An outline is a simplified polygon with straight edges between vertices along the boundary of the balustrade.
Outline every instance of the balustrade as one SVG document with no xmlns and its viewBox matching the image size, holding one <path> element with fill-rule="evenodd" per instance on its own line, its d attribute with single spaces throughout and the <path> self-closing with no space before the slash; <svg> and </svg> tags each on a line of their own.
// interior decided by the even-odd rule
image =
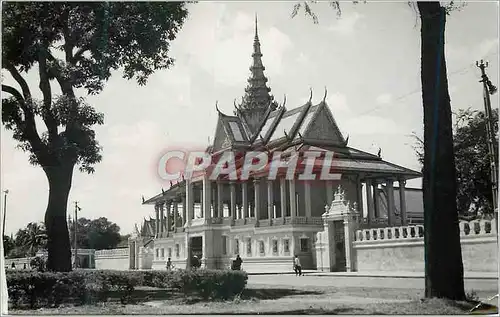
<svg viewBox="0 0 500 317">
<path fill-rule="evenodd" d="M 402 240 L 412 238 L 419 238 L 423 237 L 424 231 L 424 227 L 421 225 L 417 225 L 413 226 L 395 227 L 377 228 L 357 230 L 355 236 L 356 241 L 364 241 L 387 240 Z"/>
</svg>

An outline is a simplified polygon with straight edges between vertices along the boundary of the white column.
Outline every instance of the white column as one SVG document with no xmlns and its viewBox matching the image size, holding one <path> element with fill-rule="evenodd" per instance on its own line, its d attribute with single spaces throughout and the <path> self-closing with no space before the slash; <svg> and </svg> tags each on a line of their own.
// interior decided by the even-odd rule
<svg viewBox="0 0 500 317">
<path fill-rule="evenodd" d="M 159 236 L 159 230 L 160 226 L 159 221 L 160 220 L 159 213 L 159 206 L 157 205 L 155 205 L 155 214 L 156 218 L 155 229 L 155 237 L 158 238 Z"/>
<path fill-rule="evenodd" d="M 177 198 L 172 202 L 174 203 L 173 218 L 174 228 L 174 232 L 175 232 L 177 227 L 178 213 L 178 208 L 179 202 Z"/>
<path fill-rule="evenodd" d="M 243 181 L 242 186 L 242 219 L 245 219 L 247 216 L 250 217 L 249 213 L 248 202 L 248 185 L 247 181 Z"/>
<path fill-rule="evenodd" d="M 193 185 L 191 181 L 190 180 L 186 180 L 186 226 L 190 226 L 193 218 L 194 216 L 194 204 Z"/>
<path fill-rule="evenodd" d="M 211 207 L 211 184 L 207 174 L 205 174 L 203 180 L 202 202 L 203 210 L 203 215 L 204 219 L 210 219 Z"/>
<path fill-rule="evenodd" d="M 281 207 L 281 215 L 284 225 L 285 220 L 286 210 L 287 205 L 285 204 L 287 203 L 286 198 L 286 182 L 285 178 L 280 178 L 280 189 Z"/>
<path fill-rule="evenodd" d="M 255 203 L 254 201 L 255 209 L 255 219 L 258 220 L 259 220 L 260 216 L 259 214 L 260 208 L 260 179 L 254 179 L 254 197 Z"/>
<path fill-rule="evenodd" d="M 304 182 L 305 208 L 305 213 L 306 219 L 310 219 L 312 215 L 311 193 L 311 185 L 310 181 L 306 181 Z"/>
<path fill-rule="evenodd" d="M 181 196 L 182 210 L 182 225 L 183 227 L 186 223 L 187 216 L 186 209 L 186 196 L 184 195 Z"/>
<path fill-rule="evenodd" d="M 395 226 L 395 212 L 394 191 L 393 182 L 395 182 L 391 179 L 388 179 L 386 183 L 387 192 L 387 196 L 388 202 L 387 201 L 388 208 L 387 213 L 388 211 L 388 222 L 389 226 Z"/>
<path fill-rule="evenodd" d="M 217 211 L 218 217 L 223 217 L 223 207 L 224 209 L 223 203 L 223 199 L 222 201 L 223 195 L 223 185 L 220 181 L 218 182 L 217 183 Z"/>
<path fill-rule="evenodd" d="M 290 199 L 290 205 L 291 217 L 292 219 L 296 217 L 297 215 L 297 211 L 296 192 L 295 179 L 291 179 L 293 180 L 289 180 L 289 184 L 290 188 L 289 187 Z"/>
<path fill-rule="evenodd" d="M 357 211 L 362 218 L 363 215 L 363 204 L 362 185 L 361 180 L 359 174 L 356 179 L 356 185 L 357 203 L 358 209 Z"/>
<path fill-rule="evenodd" d="M 405 192 L 405 186 L 406 182 L 404 179 L 400 179 L 399 182 L 399 187 L 400 207 L 400 214 L 401 218 L 402 226 L 406 226 L 408 225 L 407 216 L 406 199 Z"/>
<path fill-rule="evenodd" d="M 236 183 L 232 182 L 230 184 L 230 215 L 233 220 L 236 219 L 236 215 L 237 211 L 236 210 L 236 189 L 235 184 Z"/>
<path fill-rule="evenodd" d="M 273 187 L 273 182 L 272 180 L 268 180 L 267 187 L 267 194 L 268 212 L 268 218 L 271 222 L 272 217 L 273 219 L 274 206 Z"/>
<path fill-rule="evenodd" d="M 373 190 L 373 198 L 374 210 L 375 218 L 381 218 L 379 204 L 378 185 L 378 183 L 375 179 L 372 184 Z"/>
<path fill-rule="evenodd" d="M 165 203 L 165 214 L 166 218 L 165 223 L 165 229 L 166 235 L 167 237 L 171 227 L 171 215 L 170 217 L 171 212 L 172 202 L 170 201 L 166 202 Z"/>
<path fill-rule="evenodd" d="M 164 203 L 161 203 L 160 206 L 160 235 L 161 237 L 164 231 L 164 210 L 165 208 Z"/>
<path fill-rule="evenodd" d="M 372 184 L 371 180 L 366 180 L 366 187 L 365 185 L 367 200 L 368 218 L 368 222 L 372 224 L 375 218 L 374 203 L 372 190 L 373 190 Z"/>
</svg>

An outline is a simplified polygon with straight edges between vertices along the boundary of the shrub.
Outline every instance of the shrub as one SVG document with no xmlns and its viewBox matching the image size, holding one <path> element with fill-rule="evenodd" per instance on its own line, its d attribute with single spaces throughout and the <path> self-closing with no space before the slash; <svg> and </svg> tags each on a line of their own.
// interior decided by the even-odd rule
<svg viewBox="0 0 500 317">
<path fill-rule="evenodd" d="M 36 257 L 30 261 L 30 267 L 40 272 L 41 272 L 45 271 L 46 265 L 46 260 L 44 257 L 40 257 L 38 256 Z"/>
<path fill-rule="evenodd" d="M 63 303 L 68 302 L 79 304 L 83 304 L 97 302 L 106 302 L 113 293 L 118 294 L 121 302 L 125 304 L 131 300 L 133 291 L 137 285 L 142 285 L 142 276 L 136 272 L 100 271 L 45 272 L 25 271 L 7 271 L 7 282 L 10 302 L 15 307 L 29 306 L 30 308 L 41 307 L 56 307 Z"/>
</svg>

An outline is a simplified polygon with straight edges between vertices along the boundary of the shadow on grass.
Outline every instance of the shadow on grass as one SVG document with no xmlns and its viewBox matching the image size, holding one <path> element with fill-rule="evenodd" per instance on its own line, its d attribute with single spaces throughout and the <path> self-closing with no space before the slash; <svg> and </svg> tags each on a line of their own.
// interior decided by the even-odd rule
<svg viewBox="0 0 500 317">
<path fill-rule="evenodd" d="M 241 295 L 241 299 L 248 300 L 248 299 L 267 300 L 273 300 L 278 299 L 289 296 L 310 295 L 319 295 L 324 294 L 324 292 L 316 291 L 308 291 L 295 289 L 277 288 L 249 288 L 245 289 Z"/>
<path fill-rule="evenodd" d="M 302 309 L 274 312 L 259 312 L 259 314 L 266 315 L 336 315 L 343 314 L 347 315 L 368 314 L 371 312 L 365 312 L 363 309 L 351 307 L 339 307 L 341 308 L 330 309 L 312 308 L 306 309 Z"/>
</svg>

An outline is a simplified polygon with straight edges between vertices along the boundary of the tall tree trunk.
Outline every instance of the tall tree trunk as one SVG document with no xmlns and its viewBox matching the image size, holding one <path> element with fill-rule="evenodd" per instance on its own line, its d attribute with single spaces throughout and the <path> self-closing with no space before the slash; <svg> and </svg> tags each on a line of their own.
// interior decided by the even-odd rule
<svg viewBox="0 0 500 317">
<path fill-rule="evenodd" d="M 425 234 L 425 296 L 461 300 L 465 299 L 463 275 L 463 268 L 458 219 L 456 196 L 457 188 L 456 181 L 452 129 L 451 106 L 448 88 L 446 66 L 444 52 L 444 34 L 446 19 L 446 12 L 439 2 L 417 2 L 421 20 L 421 74 L 424 115 L 424 154 L 423 187 Z"/>
<path fill-rule="evenodd" d="M 47 234 L 47 241 L 48 257 L 47 266 L 48 270 L 62 272 L 71 271 L 71 248 L 66 217 L 69 192 L 71 188 L 72 177 L 74 164 L 69 164 L 65 165 L 48 167 L 43 167 L 49 183 L 49 197 L 48 204 L 45 216 L 45 223 Z"/>
</svg>

